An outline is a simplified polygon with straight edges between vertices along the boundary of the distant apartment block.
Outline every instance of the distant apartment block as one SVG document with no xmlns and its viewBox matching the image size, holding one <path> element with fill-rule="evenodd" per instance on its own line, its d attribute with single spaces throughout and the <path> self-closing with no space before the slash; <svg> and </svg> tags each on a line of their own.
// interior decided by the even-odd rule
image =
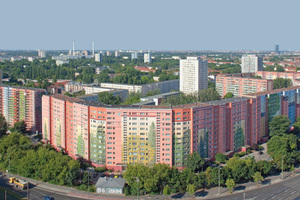
<svg viewBox="0 0 300 200">
<path fill-rule="evenodd" d="M 137 52 L 133 52 L 132 54 L 131 52 L 131 60 L 138 59 L 138 53 Z"/>
<path fill-rule="evenodd" d="M 98 62 L 102 62 L 102 54 L 101 53 L 97 53 L 96 55 L 95 53 L 95 61 Z"/>
<path fill-rule="evenodd" d="M 0 70 L 0 86 L 2 86 L 3 82 L 3 76 L 1 68 Z"/>
<path fill-rule="evenodd" d="M 180 62 L 180 91 L 186 94 L 192 94 L 197 93 L 201 90 L 206 89 L 208 86 L 208 69 L 207 62 L 206 60 L 202 60 L 198 57 L 187 57 L 187 59 L 181 59 Z"/>
<path fill-rule="evenodd" d="M 38 57 L 45 58 L 46 56 L 46 52 L 42 50 L 38 50 Z"/>
<path fill-rule="evenodd" d="M 273 80 L 277 78 L 291 79 L 293 83 L 293 85 L 300 85 L 300 72 L 283 72 L 265 71 L 258 71 L 254 74 L 260 76 L 264 79 L 271 80 Z"/>
<path fill-rule="evenodd" d="M 24 120 L 26 124 L 28 131 L 34 132 L 38 131 L 41 132 L 42 130 L 41 120 L 42 108 L 42 94 L 46 92 L 44 89 L 28 88 L 24 87 L 12 86 L 6 86 L 2 85 L 0 88 L 0 112 L 5 118 L 10 126 L 13 126 L 15 122 Z"/>
<path fill-rule="evenodd" d="M 75 92 L 82 91 L 84 86 L 85 85 L 79 82 L 70 81 L 71 82 L 69 82 L 63 86 L 65 87 L 64 88 L 66 92 Z"/>
<path fill-rule="evenodd" d="M 144 56 L 144 63 L 151 63 L 152 61 L 151 57 L 151 53 L 149 52 L 150 53 L 145 53 Z"/>
<path fill-rule="evenodd" d="M 219 93 L 221 97 L 225 96 L 228 92 L 230 92 L 236 96 L 241 96 L 246 94 L 259 92 L 264 91 L 268 91 L 273 90 L 273 80 L 257 79 L 249 77 L 244 77 L 240 76 L 243 74 L 225 74 L 223 75 L 217 75 L 216 78 L 216 89 L 218 93 Z"/>
<path fill-rule="evenodd" d="M 257 71 L 262 71 L 263 69 L 263 58 L 255 55 L 246 55 L 242 56 L 241 72 L 244 73 L 255 73 Z"/>
<path fill-rule="evenodd" d="M 171 92 L 172 90 L 177 91 L 179 90 L 179 80 L 170 80 L 168 81 L 158 82 L 140 85 L 132 85 L 124 84 L 106 83 L 101 83 L 100 86 L 106 88 L 111 88 L 124 90 L 128 90 L 128 92 L 141 92 L 142 96 L 145 96 L 149 91 L 158 90 L 162 93 Z"/>
<path fill-rule="evenodd" d="M 276 54 L 280 54 L 279 47 L 279 45 L 275 45 L 275 52 Z"/>
<path fill-rule="evenodd" d="M 120 51 L 116 50 L 118 51 L 115 51 L 115 57 L 120 57 Z"/>
</svg>

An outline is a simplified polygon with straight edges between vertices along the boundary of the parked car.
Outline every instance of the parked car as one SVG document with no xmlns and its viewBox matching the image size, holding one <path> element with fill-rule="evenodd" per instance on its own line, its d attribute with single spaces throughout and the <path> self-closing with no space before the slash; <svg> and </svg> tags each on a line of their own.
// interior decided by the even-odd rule
<svg viewBox="0 0 300 200">
<path fill-rule="evenodd" d="M 54 200 L 54 198 L 49 196 L 44 196 L 43 199 L 46 200 Z"/>
</svg>

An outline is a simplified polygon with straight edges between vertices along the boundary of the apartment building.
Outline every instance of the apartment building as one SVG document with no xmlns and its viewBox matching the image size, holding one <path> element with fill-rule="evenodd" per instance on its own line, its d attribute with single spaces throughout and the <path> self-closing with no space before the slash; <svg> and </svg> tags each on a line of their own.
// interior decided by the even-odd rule
<svg viewBox="0 0 300 200">
<path fill-rule="evenodd" d="M 273 80 L 259 79 L 248 77 L 242 77 L 241 74 L 224 74 L 220 75 L 217 75 L 216 80 L 216 89 L 218 93 L 219 93 L 221 97 L 225 96 L 228 92 L 230 92 L 236 96 L 241 96 L 246 94 L 259 92 L 264 91 L 268 91 L 273 90 Z"/>
<path fill-rule="evenodd" d="M 2 85 L 0 88 L 0 112 L 5 118 L 9 125 L 9 126 L 13 126 L 15 122 L 24 120 L 27 126 L 27 130 L 31 132 L 42 131 L 41 119 L 42 107 L 42 94 L 47 92 L 43 89 L 29 88 L 17 86 L 12 86 Z"/>
<path fill-rule="evenodd" d="M 243 73 L 254 73 L 258 71 L 262 71 L 263 69 L 263 58 L 255 55 L 244 55 L 242 56 L 241 71 Z"/>
<path fill-rule="evenodd" d="M 273 79 L 280 78 L 291 79 L 293 83 L 293 85 L 300 85 L 300 72 L 284 72 L 266 71 L 258 71 L 254 74 L 260 76 L 264 79 L 271 80 L 275 80 Z"/>
<path fill-rule="evenodd" d="M 218 152 L 226 154 L 240 150 L 242 146 L 256 144 L 268 136 L 268 124 L 276 115 L 287 115 L 293 124 L 300 113 L 300 86 L 293 87 L 244 95 L 239 97 L 202 103 L 196 103 L 176 106 L 122 105 L 105 105 L 100 103 L 84 101 L 76 98 L 72 98 L 61 95 L 43 96 L 43 135 L 44 141 L 49 143 L 57 149 L 63 149 L 72 157 L 76 159 L 82 157 L 96 166 L 105 166 L 110 169 L 121 170 L 128 164 L 138 163 L 149 165 L 156 163 L 162 163 L 179 168 L 184 168 L 188 154 L 197 151 L 204 158 L 213 159 Z"/>
<path fill-rule="evenodd" d="M 173 91 L 171 90 L 178 91 L 179 89 L 179 80 L 170 80 L 168 81 L 158 82 L 140 85 L 132 85 L 124 84 L 106 83 L 102 83 L 99 85 L 103 88 L 111 88 L 115 89 L 128 90 L 128 92 L 141 92 L 142 96 L 146 96 L 147 93 L 154 90 L 159 90 L 161 94 L 162 93 L 165 93 Z"/>
<path fill-rule="evenodd" d="M 206 60 L 202 60 L 198 57 L 187 57 L 187 59 L 181 59 L 180 62 L 180 91 L 186 94 L 191 94 L 198 93 L 200 90 L 205 89 L 208 87 L 208 69 L 207 62 Z"/>
</svg>

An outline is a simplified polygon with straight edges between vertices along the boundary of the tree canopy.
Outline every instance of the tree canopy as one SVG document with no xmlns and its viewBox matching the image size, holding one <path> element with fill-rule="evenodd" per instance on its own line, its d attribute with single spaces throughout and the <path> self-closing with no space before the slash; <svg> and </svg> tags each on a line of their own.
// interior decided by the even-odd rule
<svg viewBox="0 0 300 200">
<path fill-rule="evenodd" d="M 226 99 L 229 98 L 233 98 L 234 97 L 233 93 L 229 92 L 227 92 L 225 96 L 222 98 Z"/>
<path fill-rule="evenodd" d="M 8 129 L 8 125 L 5 118 L 1 113 L 0 115 L 0 137 L 4 135 L 6 135 Z"/>
<path fill-rule="evenodd" d="M 220 96 L 217 91 L 213 88 L 207 88 L 209 89 L 200 90 L 198 94 L 190 95 L 186 95 L 182 93 L 181 92 L 179 96 L 170 96 L 162 100 L 161 103 L 163 105 L 175 105 L 192 103 L 197 102 L 203 102 L 215 100 L 219 100 L 220 98 Z"/>
<path fill-rule="evenodd" d="M 277 78 L 274 80 L 273 81 L 273 89 L 286 88 L 292 86 L 293 84 L 291 79 Z"/>
<path fill-rule="evenodd" d="M 290 125 L 290 121 L 288 117 L 287 116 L 279 115 L 280 116 L 275 116 L 269 124 L 270 136 L 281 135 L 282 135 L 288 132 L 289 130 Z"/>
<path fill-rule="evenodd" d="M 199 171 L 201 170 L 205 163 L 205 160 L 202 158 L 201 157 L 199 153 L 198 152 L 194 152 L 188 156 L 186 162 L 186 167 L 194 172 Z"/>
<path fill-rule="evenodd" d="M 101 102 L 105 104 L 120 104 L 122 102 L 120 97 L 118 96 L 115 97 L 112 93 L 104 92 L 102 92 L 98 94 L 98 101 Z"/>
</svg>

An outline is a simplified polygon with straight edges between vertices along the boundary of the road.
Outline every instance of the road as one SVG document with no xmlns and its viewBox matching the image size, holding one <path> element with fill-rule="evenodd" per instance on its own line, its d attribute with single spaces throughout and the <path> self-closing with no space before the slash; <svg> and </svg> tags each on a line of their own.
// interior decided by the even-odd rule
<svg viewBox="0 0 300 200">
<path fill-rule="evenodd" d="M 32 200 L 42 200 L 44 196 L 48 196 L 52 197 L 56 200 L 82 200 L 82 198 L 77 198 L 68 196 L 67 194 L 59 193 L 55 191 L 45 190 L 41 188 L 39 188 L 33 185 L 30 185 L 29 194 L 29 199 Z M 8 183 L 8 180 L 1 177 L 0 180 L 0 186 L 4 188 L 6 188 L 15 192 L 25 197 L 27 197 L 27 192 L 26 190 L 22 190 L 15 188 Z"/>
<path fill-rule="evenodd" d="M 300 176 L 293 177 L 294 178 L 265 187 L 264 187 L 250 191 L 245 192 L 245 199 L 243 193 L 234 194 L 230 196 L 215 198 L 213 199 L 224 200 L 242 200 L 246 199 L 250 200 L 266 200 L 270 199 L 275 200 L 289 200 L 300 199 Z"/>
</svg>

